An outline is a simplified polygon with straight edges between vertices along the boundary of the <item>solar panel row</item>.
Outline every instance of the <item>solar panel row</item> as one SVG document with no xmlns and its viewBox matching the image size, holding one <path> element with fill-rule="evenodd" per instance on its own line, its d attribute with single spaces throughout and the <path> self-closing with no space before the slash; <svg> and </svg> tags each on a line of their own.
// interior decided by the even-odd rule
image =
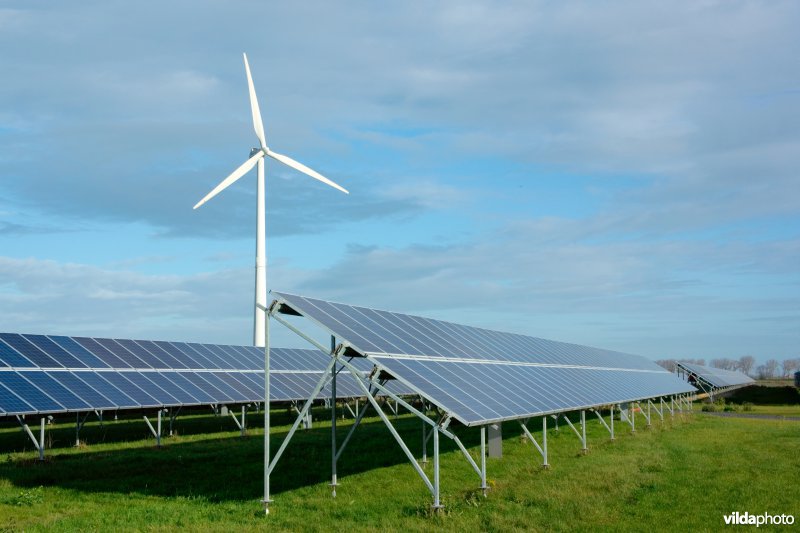
<svg viewBox="0 0 800 533">
<path fill-rule="evenodd" d="M 652 370 L 655 364 L 639 356 L 574 344 L 503 332 L 410 315 L 324 301 L 301 296 L 272 292 L 275 296 L 290 302 L 290 306 L 347 341 L 357 351 L 365 355 L 420 355 L 430 357 L 506 361 Z"/>
<path fill-rule="evenodd" d="M 466 425 L 475 425 L 684 393 L 695 392 L 694 388 L 649 360 L 634 355 L 456 324 L 438 320 L 347 305 L 283 293 L 273 293 L 280 301 L 278 312 L 301 315 L 322 326 L 355 351 L 409 388 Z"/>
<path fill-rule="evenodd" d="M 750 384 L 756 381 L 742 372 L 726 370 L 699 365 L 680 362 L 676 364 L 714 387 L 720 388 Z"/>
<path fill-rule="evenodd" d="M 255 347 L 157 341 L 54 336 L 7 333 L 0 333 L 0 367 L 57 369 L 62 368 L 82 369 L 123 368 L 148 369 L 210 369 L 233 370 L 264 370 L 263 350 Z"/>
<path fill-rule="evenodd" d="M 263 349 L 254 347 L 189 343 L 0 333 L 0 415 L 71 412 L 261 402 L 264 397 Z M 298 401 L 307 399 L 321 377 L 329 356 L 316 350 L 271 348 L 271 401 Z M 361 391 L 351 379 L 338 379 L 337 396 L 341 398 L 361 396 Z M 331 390 L 326 386 L 322 394 L 329 395 Z"/>
</svg>

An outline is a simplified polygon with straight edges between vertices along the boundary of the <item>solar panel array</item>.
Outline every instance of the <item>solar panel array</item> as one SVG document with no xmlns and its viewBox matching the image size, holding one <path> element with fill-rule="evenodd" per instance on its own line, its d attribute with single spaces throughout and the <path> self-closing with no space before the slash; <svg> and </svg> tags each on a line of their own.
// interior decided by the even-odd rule
<svg viewBox="0 0 800 533">
<path fill-rule="evenodd" d="M 264 350 L 256 347 L 175 342 L 0 333 L 0 415 L 72 412 L 261 402 L 264 397 Z M 320 378 L 330 356 L 317 350 L 271 348 L 271 401 L 297 401 L 307 399 Z M 341 398 L 362 396 L 352 379 L 338 379 L 337 396 Z M 327 385 L 322 394 L 331 394 Z"/>
<path fill-rule="evenodd" d="M 714 387 L 721 388 L 746 385 L 755 383 L 755 380 L 741 372 L 727 370 L 699 365 L 680 362 L 676 364 Z"/>
<path fill-rule="evenodd" d="M 349 349 L 365 358 L 466 425 L 474 425 L 691 392 L 696 389 L 656 364 L 640 356 L 463 325 L 415 316 L 331 302 L 289 294 L 272 292 L 279 301 L 278 312 L 299 314 L 318 324 L 348 344 Z"/>
</svg>

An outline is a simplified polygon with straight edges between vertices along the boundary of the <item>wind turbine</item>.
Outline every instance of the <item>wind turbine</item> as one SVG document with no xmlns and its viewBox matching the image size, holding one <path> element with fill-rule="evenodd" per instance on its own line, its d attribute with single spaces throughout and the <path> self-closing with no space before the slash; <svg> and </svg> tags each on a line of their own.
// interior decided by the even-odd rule
<svg viewBox="0 0 800 533">
<path fill-rule="evenodd" d="M 248 84 L 253 123 L 260 147 L 251 149 L 250 158 L 235 170 L 193 207 L 196 209 L 238 180 L 257 165 L 257 211 L 255 298 L 254 315 L 254 346 L 263 347 L 265 343 L 265 309 L 267 305 L 266 275 L 265 228 L 265 197 L 264 158 L 268 156 L 286 165 L 345 193 L 350 194 L 347 190 L 317 172 L 287 156 L 273 151 L 267 146 L 264 131 L 262 119 L 246 54 L 243 54 Z"/>
</svg>

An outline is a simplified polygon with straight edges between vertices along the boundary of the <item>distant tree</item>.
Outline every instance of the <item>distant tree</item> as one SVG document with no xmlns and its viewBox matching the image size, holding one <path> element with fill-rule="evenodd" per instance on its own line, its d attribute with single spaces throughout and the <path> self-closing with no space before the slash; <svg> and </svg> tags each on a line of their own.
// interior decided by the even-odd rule
<svg viewBox="0 0 800 533">
<path fill-rule="evenodd" d="M 671 372 L 675 372 L 676 370 L 676 361 L 673 359 L 664 359 L 660 360 L 657 360 L 655 363 Z"/>
<path fill-rule="evenodd" d="M 768 378 L 774 378 L 779 365 L 778 361 L 774 359 L 769 359 L 764 364 L 766 376 Z"/>
<path fill-rule="evenodd" d="M 755 363 L 755 357 L 748 355 L 741 357 L 738 362 L 738 367 L 740 371 L 746 374 L 750 374 L 752 370 Z"/>
<path fill-rule="evenodd" d="M 716 358 L 718 359 L 712 359 L 710 362 L 711 367 L 718 368 L 724 368 L 724 360 L 722 359 Z"/>
<path fill-rule="evenodd" d="M 800 360 L 796 359 L 787 359 L 782 362 L 783 372 L 783 377 L 792 377 L 793 373 L 797 370 L 800 365 Z"/>
<path fill-rule="evenodd" d="M 762 364 L 757 367 L 756 366 L 755 375 L 757 379 L 766 379 L 769 377 L 767 371 L 767 366 Z"/>
<path fill-rule="evenodd" d="M 696 359 L 696 364 L 703 366 L 706 366 L 706 362 L 705 359 L 701 358 L 700 359 Z"/>
</svg>

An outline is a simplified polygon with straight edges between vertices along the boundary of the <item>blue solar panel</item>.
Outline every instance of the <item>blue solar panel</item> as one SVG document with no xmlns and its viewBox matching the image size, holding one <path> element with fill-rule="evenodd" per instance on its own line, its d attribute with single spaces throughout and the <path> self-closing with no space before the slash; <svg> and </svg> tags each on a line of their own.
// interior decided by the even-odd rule
<svg viewBox="0 0 800 533">
<path fill-rule="evenodd" d="M 180 405 L 181 403 L 172 395 L 164 389 L 158 386 L 143 373 L 135 372 L 126 372 L 120 375 L 122 375 L 150 396 L 156 400 L 155 405 Z"/>
<path fill-rule="evenodd" d="M 9 367 L 34 367 L 35 365 L 5 343 L 4 341 L 0 340 L 0 362 L 2 362 L 2 366 Z"/>
<path fill-rule="evenodd" d="M 209 349 L 209 345 L 205 345 L 194 343 L 179 343 L 179 347 L 181 344 L 186 346 L 203 356 L 215 366 L 221 369 L 228 369 L 228 362 L 221 358 L 221 355 Z"/>
<path fill-rule="evenodd" d="M 6 413 L 23 414 L 32 414 L 36 412 L 34 408 L 19 397 L 3 384 L 3 381 L 0 377 L 0 409 Z"/>
<path fill-rule="evenodd" d="M 82 337 L 73 337 L 74 340 L 87 350 L 104 362 L 109 368 L 132 368 L 132 365 L 105 348 L 94 339 Z"/>
<path fill-rule="evenodd" d="M 188 373 L 180 372 L 175 372 L 170 374 L 170 378 L 173 382 L 199 401 L 200 403 L 209 405 L 219 402 L 219 398 L 213 395 L 210 391 L 211 389 L 207 386 L 204 388 L 199 387 L 191 380 L 187 376 Z"/>
<path fill-rule="evenodd" d="M 223 347 L 229 351 L 236 352 L 243 364 L 242 368 L 245 368 L 249 370 L 264 370 L 263 348 L 261 352 L 261 357 L 254 357 L 253 353 L 245 347 L 228 345 Z"/>
<path fill-rule="evenodd" d="M 33 335 L 27 334 L 22 336 L 61 365 L 68 368 L 81 368 L 86 366 L 76 358 L 44 335 Z"/>
<path fill-rule="evenodd" d="M 227 385 L 223 383 L 209 372 L 186 372 L 182 375 L 198 387 L 207 391 L 219 400 L 213 403 L 230 403 L 234 401 L 232 397 L 224 391 L 223 391 L 221 387 L 227 388 Z"/>
<path fill-rule="evenodd" d="M 561 342 L 461 325 L 443 321 L 341 304 L 281 293 L 273 293 L 280 301 L 279 311 L 301 314 L 325 328 L 338 339 L 346 342 L 352 351 L 378 366 L 386 373 L 401 382 L 399 389 L 414 390 L 467 426 L 692 392 L 696 390 L 648 360 L 638 356 Z M 294 380 L 304 381 L 300 376 L 291 376 Z"/>
<path fill-rule="evenodd" d="M 133 372 L 116 373 L 114 372 L 104 372 L 101 376 L 126 395 L 133 399 L 137 404 L 143 407 L 159 407 L 164 404 L 152 396 L 132 381 L 126 378 L 127 375 L 134 374 Z"/>
<path fill-rule="evenodd" d="M 110 366 L 79 344 L 72 338 L 64 336 L 49 336 L 50 339 L 66 350 L 72 355 L 79 360 L 86 366 L 90 368 L 106 368 Z"/>
<path fill-rule="evenodd" d="M 168 351 L 152 341 L 139 340 L 135 342 L 154 355 L 166 365 L 165 368 L 177 369 L 202 368 L 197 366 L 192 366 L 193 361 L 188 360 L 186 356 L 173 347 Z"/>
<path fill-rule="evenodd" d="M 149 372 L 142 375 L 144 375 L 162 389 L 166 391 L 182 404 L 187 405 L 198 404 L 202 403 L 198 399 L 186 391 L 180 386 L 176 382 L 172 377 L 176 372 Z M 165 402 L 165 406 L 171 404 L 171 402 Z"/>
<path fill-rule="evenodd" d="M 73 375 L 113 402 L 116 407 L 124 409 L 127 408 L 138 408 L 143 405 L 129 395 L 124 393 L 120 388 L 112 383 L 107 377 L 118 375 L 113 372 L 75 372 Z M 129 382 L 125 381 L 121 383 L 127 387 L 133 386 Z M 150 405 L 149 403 L 144 405 Z"/>
<path fill-rule="evenodd" d="M 26 380 L 16 372 L 5 371 L 0 373 L 0 382 L 7 388 L 15 393 L 38 412 L 58 412 L 65 411 L 66 408 L 50 398 L 35 386 Z"/>
<path fill-rule="evenodd" d="M 748 376 L 738 371 L 732 371 L 687 363 L 678 362 L 677 365 L 683 368 L 691 374 L 714 387 L 721 388 L 754 384 L 755 380 Z"/>
<path fill-rule="evenodd" d="M 134 354 L 112 339 L 95 338 L 94 340 L 108 351 L 112 353 L 120 359 L 129 363 L 134 368 L 143 369 L 152 368 L 152 366 L 138 357 Z"/>
<path fill-rule="evenodd" d="M 50 398 L 54 400 L 67 409 L 79 411 L 92 409 L 90 405 L 51 377 L 43 372 L 39 371 L 20 371 L 19 374 L 37 387 Z"/>
<path fill-rule="evenodd" d="M 21 335 L 17 334 L 4 333 L 0 333 L 0 338 L 4 341 L 11 347 L 37 366 L 44 368 L 56 368 L 63 366 L 58 364 L 55 360 L 43 352 L 28 341 Z"/>
<path fill-rule="evenodd" d="M 97 409 L 101 410 L 118 408 L 121 405 L 131 406 L 123 402 L 122 404 L 115 402 L 100 393 L 96 387 L 89 386 L 87 383 L 74 374 L 69 372 L 51 372 L 50 376 L 66 388 L 87 402 L 91 409 Z M 106 386 L 101 389 L 107 392 L 110 385 Z M 81 372 L 81 374 L 87 374 L 87 372 Z"/>
<path fill-rule="evenodd" d="M 201 369 L 220 368 L 214 364 L 207 358 L 186 344 L 187 343 L 175 342 L 153 341 L 157 346 L 170 353 L 177 359 L 184 361 L 188 368 L 193 369 Z"/>
<path fill-rule="evenodd" d="M 134 355 L 146 365 L 146 367 L 138 367 L 141 368 L 148 368 L 163 369 L 170 368 L 164 362 L 132 340 L 122 339 L 114 339 L 115 342 Z"/>
</svg>

